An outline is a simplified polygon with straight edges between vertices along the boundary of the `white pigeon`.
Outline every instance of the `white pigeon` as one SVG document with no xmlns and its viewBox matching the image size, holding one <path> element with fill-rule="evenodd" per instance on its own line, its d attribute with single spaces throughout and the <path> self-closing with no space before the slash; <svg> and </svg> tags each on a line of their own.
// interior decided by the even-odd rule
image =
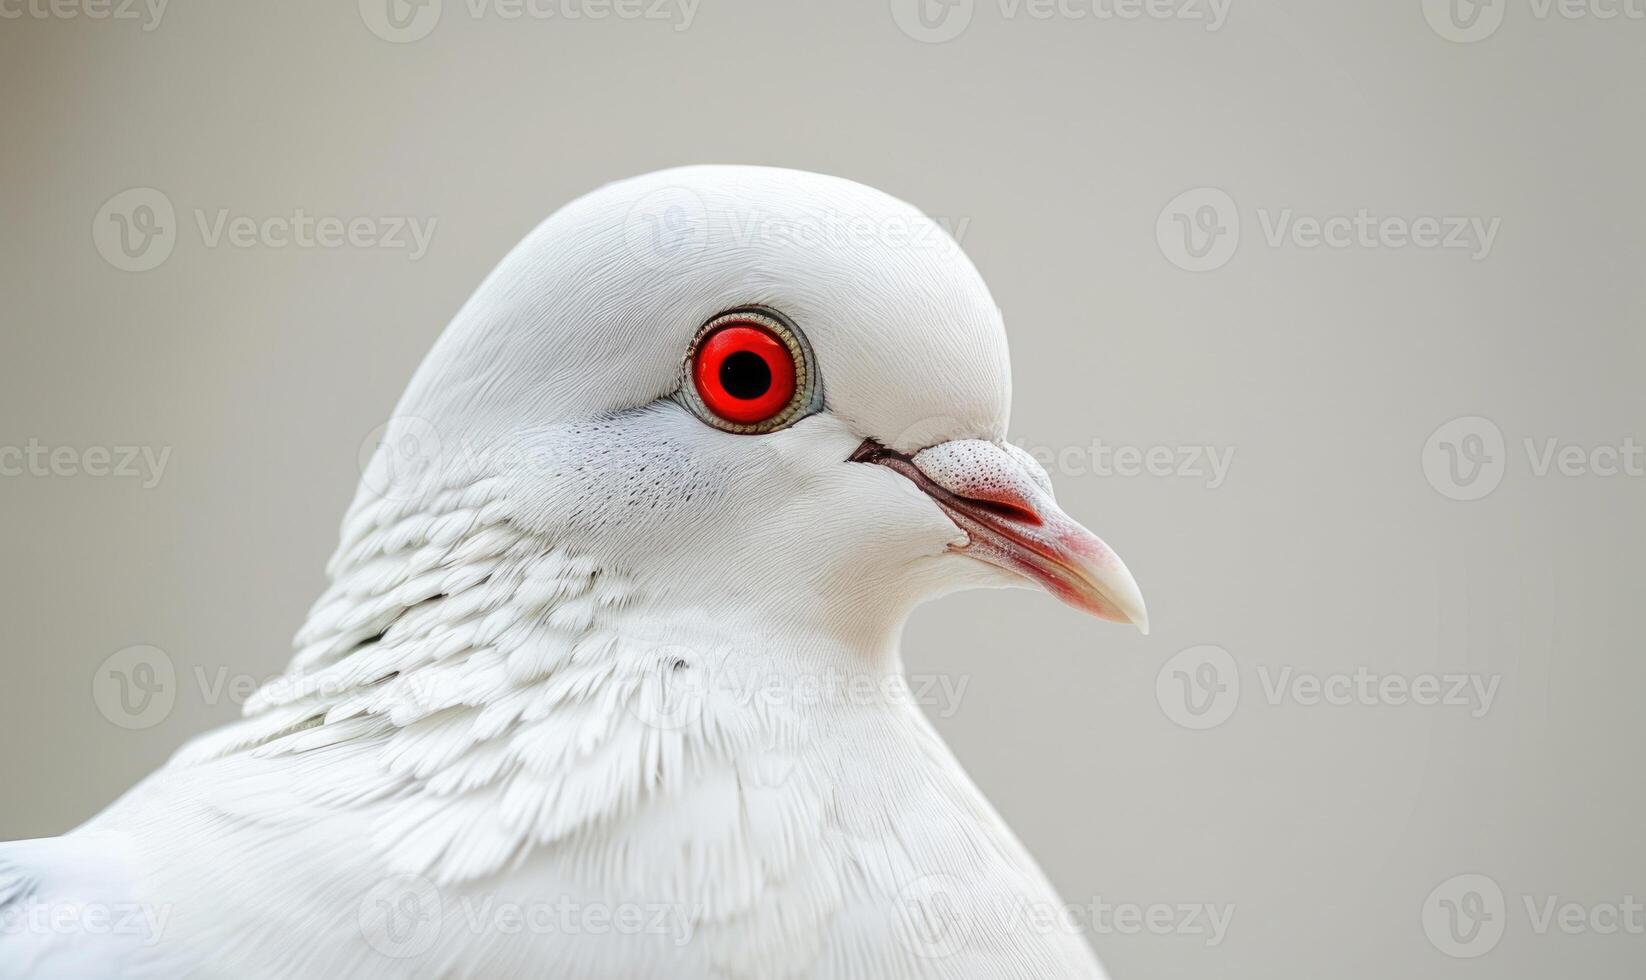
<svg viewBox="0 0 1646 980">
<path fill-rule="evenodd" d="M 1096 616 L 1146 626 L 1135 580 L 1107 546 L 1056 508 L 1045 471 L 1005 440 L 1011 382 L 1001 315 L 976 270 L 940 226 L 903 202 L 844 179 L 759 167 L 703 165 L 613 183 L 564 207 L 517 245 L 462 308 L 413 378 L 371 459 L 288 670 L 247 703 L 244 720 L 201 737 L 89 823 L 64 837 L 0 845 L 0 976 L 59 977 L 1067 978 L 1104 975 L 1045 877 L 934 732 L 901 674 L 900 628 L 916 602 L 963 587 L 1037 584 Z"/>
</svg>

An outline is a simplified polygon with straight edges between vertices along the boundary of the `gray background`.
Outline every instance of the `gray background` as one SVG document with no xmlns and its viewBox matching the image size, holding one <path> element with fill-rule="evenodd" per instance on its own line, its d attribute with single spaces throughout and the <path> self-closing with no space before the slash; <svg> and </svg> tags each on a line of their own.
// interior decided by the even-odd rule
<svg viewBox="0 0 1646 980">
<path fill-rule="evenodd" d="M 1545 16 L 1531 0 L 1495 0 L 1500 28 L 1473 44 L 1447 38 L 1417 0 L 1356 4 L 1233 0 L 1226 21 L 1094 18 L 1092 0 L 1065 0 L 1064 13 L 993 0 L 948 9 L 965 30 L 938 44 L 899 28 L 899 4 L 700 1 L 692 19 L 508 19 L 449 0 L 428 36 L 402 44 L 375 35 L 354 3 L 176 3 L 156 23 L 32 12 L 0 21 L 0 318 L 0 446 L 171 448 L 161 479 L 19 474 L 0 478 L 2 838 L 59 833 L 84 820 L 195 733 L 236 715 L 237 690 L 281 667 L 359 473 L 356 455 L 439 330 L 494 261 L 544 214 L 606 180 L 684 162 L 763 162 L 840 174 L 880 187 L 954 223 L 1007 315 L 1016 379 L 1014 439 L 1050 452 L 1062 502 L 1126 555 L 1150 601 L 1152 637 L 1096 623 L 1033 592 L 972 593 L 922 607 L 907 630 L 909 669 L 966 683 L 961 700 L 931 707 L 959 756 L 1046 868 L 1116 977 L 1639 977 L 1646 968 L 1646 935 L 1537 927 L 1550 895 L 1596 914 L 1646 890 L 1641 774 L 1643 476 L 1537 473 L 1523 443 L 1590 448 L 1646 439 L 1641 309 L 1646 157 L 1640 122 L 1646 19 Z M 427 255 L 386 247 L 208 246 L 194 215 L 291 215 L 438 220 Z M 1471 217 L 1501 225 L 1489 253 L 1399 244 L 1312 248 L 1264 235 L 1288 208 L 1294 216 Z M 1264 690 L 1282 670 L 1324 678 L 1362 668 L 1408 682 L 1432 673 L 1498 680 L 1490 706 L 1309 703 Z M 131 187 L 155 187 L 176 208 L 175 249 L 156 269 L 122 272 L 101 256 L 92 231 L 104 201 Z M 143 729 L 113 725 L 94 695 L 98 665 L 134 643 L 158 646 L 176 667 L 175 705 Z M 1229 194 L 1241 226 L 1226 265 L 1197 273 L 1174 264 L 1172 200 L 1201 186 Z M 1093 438 L 1114 446 L 1234 450 L 1228 474 L 1094 472 Z M 1130 935 L 1093 904 L 1234 907 L 1220 944 L 1188 922 Z M 1505 908 L 1460 948 L 1436 928 L 1464 872 L 1490 876 Z M 1185 659 L 1201 644 L 1228 651 L 1215 728 L 1185 727 Z"/>
</svg>

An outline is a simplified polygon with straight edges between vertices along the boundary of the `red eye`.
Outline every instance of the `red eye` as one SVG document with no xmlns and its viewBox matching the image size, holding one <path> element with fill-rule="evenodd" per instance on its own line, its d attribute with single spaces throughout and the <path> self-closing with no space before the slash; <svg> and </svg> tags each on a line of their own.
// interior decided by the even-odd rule
<svg viewBox="0 0 1646 980">
<path fill-rule="evenodd" d="M 723 420 L 742 425 L 752 425 L 768 420 L 788 407 L 795 394 L 797 379 L 795 359 L 789 348 L 776 333 L 762 325 L 747 321 L 734 321 L 716 328 L 701 340 L 696 351 L 691 372 L 696 391 L 706 407 Z"/>
</svg>

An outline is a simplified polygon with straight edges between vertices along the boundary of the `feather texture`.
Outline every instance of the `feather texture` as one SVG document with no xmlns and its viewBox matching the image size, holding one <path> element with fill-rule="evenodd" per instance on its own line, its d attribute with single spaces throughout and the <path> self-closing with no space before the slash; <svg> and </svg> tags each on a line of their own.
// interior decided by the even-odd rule
<svg viewBox="0 0 1646 980">
<path fill-rule="evenodd" d="M 915 601 L 958 584 L 999 584 L 999 574 L 952 553 L 958 528 L 894 473 L 845 461 L 867 435 L 894 446 L 939 409 L 957 436 L 998 439 L 1005 426 L 1005 351 L 997 309 L 959 251 L 912 254 L 882 243 L 809 246 L 735 232 L 749 208 L 769 208 L 787 220 L 833 220 L 831 212 L 926 223 L 912 208 L 843 180 L 755 168 L 689 168 L 612 186 L 569 206 L 522 243 L 467 305 L 415 378 L 344 522 L 326 586 L 296 636 L 289 669 L 249 699 L 244 719 L 191 741 L 168 764 L 70 837 L 0 847 L 0 912 L 121 904 L 149 912 L 148 931 L 101 943 L 25 927 L 0 936 L 0 976 L 315 976 L 711 978 L 1096 977 L 1102 974 L 1037 867 L 977 791 L 919 711 L 901 675 L 897 631 Z M 827 410 L 784 431 L 748 438 L 705 427 L 670 396 L 692 329 L 718 310 L 757 300 L 787 309 L 810 332 L 829 392 Z M 694 265 L 634 261 L 636 214 L 682 200 L 708 243 Z M 945 372 L 940 390 L 897 377 L 899 362 Z M 411 468 L 394 455 L 410 434 L 423 449 Z M 1032 905 L 1055 921 L 1035 928 L 1022 911 Z"/>
</svg>

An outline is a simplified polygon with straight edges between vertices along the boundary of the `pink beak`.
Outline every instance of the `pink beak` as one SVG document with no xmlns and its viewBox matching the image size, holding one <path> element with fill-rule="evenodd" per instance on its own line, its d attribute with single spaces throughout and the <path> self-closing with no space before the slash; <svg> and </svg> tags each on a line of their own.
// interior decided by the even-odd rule
<svg viewBox="0 0 1646 980">
<path fill-rule="evenodd" d="M 1133 624 L 1148 634 L 1147 612 L 1139 587 L 1119 556 L 1094 534 L 1067 516 L 1054 502 L 1043 472 L 1030 459 L 1017 457 L 993 443 L 981 440 L 955 440 L 934 445 L 909 456 L 883 447 L 869 439 L 852 456 L 850 460 L 884 465 L 904 476 L 932 498 L 969 539 L 957 550 L 1036 582 L 1062 601 L 1107 620 Z"/>
</svg>

